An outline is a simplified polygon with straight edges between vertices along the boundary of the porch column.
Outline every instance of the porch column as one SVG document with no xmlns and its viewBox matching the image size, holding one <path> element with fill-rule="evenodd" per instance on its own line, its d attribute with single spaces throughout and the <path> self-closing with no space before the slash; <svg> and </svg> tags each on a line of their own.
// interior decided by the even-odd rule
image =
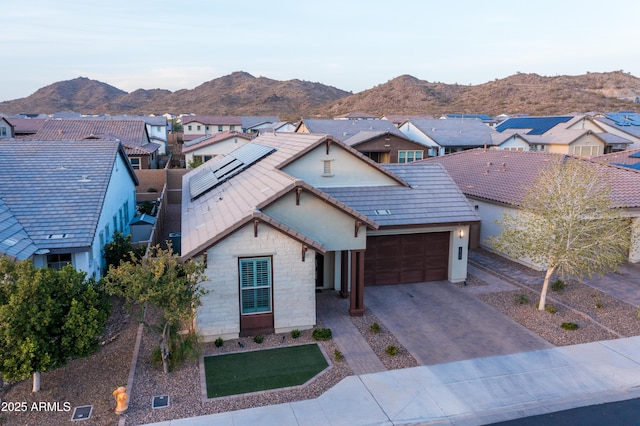
<svg viewBox="0 0 640 426">
<path fill-rule="evenodd" d="M 352 316 L 359 316 L 363 315 L 364 311 L 364 250 L 351 250 L 351 284 L 350 305 L 349 314 Z"/>
<path fill-rule="evenodd" d="M 349 297 L 349 265 L 348 250 L 341 250 L 341 262 L 340 268 L 341 266 L 340 274 L 341 272 L 340 279 L 340 295 L 343 299 Z"/>
</svg>

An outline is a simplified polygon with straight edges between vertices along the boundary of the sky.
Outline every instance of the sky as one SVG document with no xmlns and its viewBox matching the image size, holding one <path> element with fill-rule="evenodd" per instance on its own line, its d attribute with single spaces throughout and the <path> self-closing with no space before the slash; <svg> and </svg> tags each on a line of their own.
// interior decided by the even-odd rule
<svg viewBox="0 0 640 426">
<path fill-rule="evenodd" d="M 85 77 L 106 83 L 128 92 L 140 89 L 192 89 L 205 82 L 239 71 L 280 81 L 294 79 L 317 82 L 355 93 L 366 90 L 405 74 L 425 81 L 476 85 L 522 72 L 545 76 L 570 75 L 621 70 L 640 77 L 640 24 L 640 2 L 612 0 L 606 2 L 587 0 L 436 1 L 322 0 L 221 1 L 111 0 L 107 2 L 64 0 L 31 0 L 27 2 L 9 2 L 1 7 L 0 44 L 0 101 L 27 97 L 40 88 L 56 82 Z"/>
</svg>

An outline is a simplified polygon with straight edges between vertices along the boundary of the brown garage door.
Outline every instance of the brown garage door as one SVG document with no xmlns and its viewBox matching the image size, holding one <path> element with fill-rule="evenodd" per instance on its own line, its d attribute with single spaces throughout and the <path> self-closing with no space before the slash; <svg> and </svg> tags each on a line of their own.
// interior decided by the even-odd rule
<svg viewBox="0 0 640 426">
<path fill-rule="evenodd" d="M 448 276 L 448 259 L 450 232 L 445 232 L 431 233 L 376 236 L 367 237 L 367 246 L 365 254 L 365 285 L 381 285 L 446 280 Z"/>
</svg>

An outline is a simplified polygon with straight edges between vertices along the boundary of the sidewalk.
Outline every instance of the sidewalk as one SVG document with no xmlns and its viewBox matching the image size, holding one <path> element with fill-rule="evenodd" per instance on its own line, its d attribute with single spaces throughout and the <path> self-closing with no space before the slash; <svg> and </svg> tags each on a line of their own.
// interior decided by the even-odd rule
<svg viewBox="0 0 640 426">
<path fill-rule="evenodd" d="M 285 426 L 290 425 L 397 425 L 408 424 L 479 425 L 583 406 L 640 397 L 640 336 L 622 339 L 470 360 L 348 377 L 320 397 L 310 400 L 156 423 L 155 426 L 195 426 L 211 424 L 237 426 L 260 424 Z"/>
</svg>

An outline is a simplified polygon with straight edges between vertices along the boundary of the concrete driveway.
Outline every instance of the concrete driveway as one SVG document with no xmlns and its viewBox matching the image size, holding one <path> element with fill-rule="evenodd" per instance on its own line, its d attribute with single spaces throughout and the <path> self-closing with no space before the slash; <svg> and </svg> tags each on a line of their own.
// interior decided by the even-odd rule
<svg viewBox="0 0 640 426">
<path fill-rule="evenodd" d="M 416 359 L 422 366 L 475 358 L 552 348 L 551 344 L 479 300 L 469 292 L 447 281 L 437 282 L 366 287 L 365 296 L 365 304 L 396 337 L 400 342 Z"/>
</svg>

